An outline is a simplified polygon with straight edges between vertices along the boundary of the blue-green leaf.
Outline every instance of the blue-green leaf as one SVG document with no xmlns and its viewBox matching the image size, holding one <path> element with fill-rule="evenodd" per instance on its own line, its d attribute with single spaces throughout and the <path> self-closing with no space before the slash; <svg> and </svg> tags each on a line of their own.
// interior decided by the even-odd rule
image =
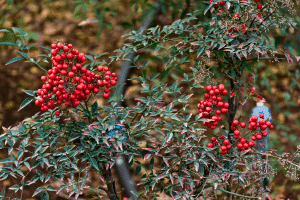
<svg viewBox="0 0 300 200">
<path fill-rule="evenodd" d="M 15 46 L 16 48 L 16 45 L 14 43 L 10 42 L 1 42 L 0 44 L 11 46 Z"/>
<path fill-rule="evenodd" d="M 35 95 L 34 91 L 28 90 L 24 90 L 22 91 L 29 95 L 35 97 Z"/>
<path fill-rule="evenodd" d="M 25 58 L 21 57 L 16 57 L 10 60 L 10 61 L 5 64 L 6 65 L 16 62 L 20 60 L 23 60 Z"/>
<path fill-rule="evenodd" d="M 31 101 L 35 98 L 33 98 L 29 97 L 31 98 L 26 98 L 22 103 L 19 109 L 17 110 L 19 111 L 29 104 L 30 102 L 31 104 Z"/>
<path fill-rule="evenodd" d="M 49 195 L 46 191 L 45 194 L 44 192 L 41 198 L 41 200 L 49 200 Z"/>
<path fill-rule="evenodd" d="M 21 55 L 27 59 L 29 59 L 29 57 L 26 53 L 19 51 L 18 51 Z"/>
<path fill-rule="evenodd" d="M 13 160 L 9 158 L 4 158 L 6 159 L 0 160 L 0 163 L 8 163 L 13 162 Z"/>
</svg>

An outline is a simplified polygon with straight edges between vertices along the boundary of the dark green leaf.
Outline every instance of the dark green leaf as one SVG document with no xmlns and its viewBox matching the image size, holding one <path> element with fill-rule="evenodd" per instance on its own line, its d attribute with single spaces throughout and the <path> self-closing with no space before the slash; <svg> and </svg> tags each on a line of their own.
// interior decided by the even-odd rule
<svg viewBox="0 0 300 200">
<path fill-rule="evenodd" d="M 92 167 L 96 168 L 95 169 L 99 170 L 98 164 L 96 160 L 97 159 L 92 158 L 90 159 Z"/>
<path fill-rule="evenodd" d="M 16 45 L 14 43 L 10 42 L 1 42 L 0 44 L 11 46 L 15 46 L 16 48 Z"/>
<path fill-rule="evenodd" d="M 5 64 L 6 65 L 16 62 L 20 60 L 23 60 L 25 58 L 21 57 L 16 57 L 10 60 L 10 61 Z"/>
<path fill-rule="evenodd" d="M 19 111 L 29 104 L 30 102 L 31 104 L 31 101 L 35 98 L 26 98 L 22 103 L 19 109 L 17 110 Z"/>
<path fill-rule="evenodd" d="M 136 176 L 140 173 L 141 169 L 141 166 L 137 166 L 136 168 L 135 175 Z"/>
<path fill-rule="evenodd" d="M 205 48 L 204 47 L 200 47 L 197 51 L 197 58 L 201 55 L 203 54 Z"/>
<path fill-rule="evenodd" d="M 9 158 L 4 158 L 6 159 L 0 160 L 0 163 L 8 163 L 13 162 L 13 160 Z"/>
<path fill-rule="evenodd" d="M 41 200 L 49 200 L 49 195 L 46 191 L 45 194 L 44 192 L 41 198 Z"/>
<path fill-rule="evenodd" d="M 49 51 L 53 50 L 52 49 L 48 47 L 40 46 L 38 46 Z"/>
<path fill-rule="evenodd" d="M 35 95 L 34 91 L 28 90 L 24 90 L 22 91 L 29 95 L 35 97 Z"/>
<path fill-rule="evenodd" d="M 26 53 L 19 51 L 18 51 L 21 55 L 27 59 L 29 59 L 29 57 Z"/>
</svg>

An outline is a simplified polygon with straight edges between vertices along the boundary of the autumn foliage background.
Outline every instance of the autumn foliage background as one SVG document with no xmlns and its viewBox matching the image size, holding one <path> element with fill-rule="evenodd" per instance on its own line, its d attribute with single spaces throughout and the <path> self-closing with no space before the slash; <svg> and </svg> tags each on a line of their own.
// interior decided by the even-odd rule
<svg viewBox="0 0 300 200">
<path fill-rule="evenodd" d="M 118 0 L 105 1 L 99 9 L 99 14 L 104 16 L 104 22 L 102 26 L 96 23 L 91 23 L 81 26 L 83 20 L 90 22 L 96 17 L 93 8 L 92 1 L 86 1 L 88 6 L 77 7 L 76 1 L 50 1 L 46 0 L 38 1 L 27 0 L 21 1 L 0 1 L 0 28 L 18 27 L 28 31 L 29 45 L 38 42 L 37 46 L 49 46 L 58 39 L 66 43 L 71 43 L 83 53 L 93 52 L 97 54 L 108 52 L 110 56 L 116 55 L 115 49 L 121 48 L 126 41 L 121 36 L 139 27 L 145 13 L 139 8 L 137 13 L 127 11 L 132 9 L 129 0 L 116 1 Z M 265 105 L 271 109 L 274 127 L 269 133 L 270 148 L 276 149 L 280 152 L 293 152 L 300 143 L 300 114 L 299 110 L 300 102 L 300 95 L 299 62 L 290 63 L 282 61 L 278 63 L 265 62 L 260 62 L 257 71 L 257 77 L 254 81 L 257 92 L 266 99 Z M 11 47 L 0 46 L 0 127 L 15 126 L 24 119 L 35 114 L 40 109 L 32 103 L 17 113 L 20 104 L 28 96 L 21 90 L 37 90 L 43 84 L 40 79 L 44 72 L 32 64 L 20 62 L 9 65 L 5 65 L 8 61 L 17 56 L 17 50 Z M 278 49 L 284 49 L 288 50 L 296 55 L 300 55 L 300 50 L 298 46 L 300 37 L 298 29 L 300 17 L 296 14 L 293 19 L 298 23 L 296 29 L 273 29 L 268 36 Z M 300 183 L 286 178 L 278 165 L 278 173 L 270 183 L 273 191 L 272 196 L 285 199 L 300 199 Z M 170 24 L 181 16 L 181 8 L 187 5 L 182 1 L 169 1 L 174 2 L 174 6 L 165 7 L 165 12 L 161 12 L 156 16 L 153 24 L 162 26 Z M 138 89 L 141 85 L 136 81 L 128 81 L 125 94 L 126 99 L 124 103 L 127 106 L 133 106 L 133 100 L 140 96 Z M 255 101 L 249 101 L 248 105 L 239 108 L 237 115 L 249 116 L 252 109 L 255 105 Z M 162 66 L 153 55 L 149 64 L 155 71 L 161 71 Z M 196 104 L 201 100 L 194 96 L 190 99 L 196 103 L 190 103 L 189 107 L 194 115 L 198 114 Z M 25 197 L 33 200 L 38 198 L 31 198 L 32 193 L 38 185 L 38 183 L 24 190 Z M 0 187 L 8 187 L 17 183 L 11 179 L 0 182 Z M 35 58 L 44 52 L 40 49 L 30 51 L 31 57 Z M 113 68 L 113 72 L 119 73 L 122 62 L 117 62 Z M 0 41 L 10 39 L 14 42 L 14 38 L 7 38 L 8 36 L 0 32 Z M 140 76 L 140 71 L 131 70 L 131 78 Z M 184 63 L 181 70 L 189 71 L 191 67 Z M 106 105 L 106 100 L 98 99 L 98 105 Z M 66 199 L 62 196 L 51 196 L 51 199 Z M 1 149 L 0 155 L 3 159 L 5 155 Z M 171 83 L 177 77 L 169 77 Z M 92 180 L 98 184 L 96 175 Z M 194 6 L 198 2 L 191 1 Z M 147 4 L 154 4 L 150 0 Z M 0 134 L 4 133 L 1 128 Z M 97 39 L 97 34 L 101 36 Z M 148 52 L 139 52 L 143 54 Z M 77 13 L 74 13 L 77 8 Z"/>
</svg>

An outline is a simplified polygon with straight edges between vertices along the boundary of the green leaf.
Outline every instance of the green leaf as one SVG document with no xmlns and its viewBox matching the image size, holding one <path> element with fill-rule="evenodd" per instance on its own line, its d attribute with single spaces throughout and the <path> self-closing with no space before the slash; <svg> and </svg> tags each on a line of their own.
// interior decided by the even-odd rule
<svg viewBox="0 0 300 200">
<path fill-rule="evenodd" d="M 136 176 L 140 173 L 141 169 L 141 166 L 137 166 L 136 168 L 135 175 Z"/>
<path fill-rule="evenodd" d="M 18 51 L 21 55 L 27 59 L 29 59 L 29 57 L 26 53 L 19 51 Z"/>
<path fill-rule="evenodd" d="M 94 113 L 98 112 L 97 111 L 98 105 L 97 101 L 95 101 L 91 108 L 91 111 L 94 116 Z"/>
<path fill-rule="evenodd" d="M 1 29 L 0 32 L 6 32 L 11 33 L 11 31 L 6 29 Z"/>
<path fill-rule="evenodd" d="M 6 159 L 0 160 L 0 163 L 8 163 L 13 162 L 13 160 L 9 158 L 4 158 Z"/>
<path fill-rule="evenodd" d="M 16 45 L 14 43 L 10 42 L 1 42 L 0 44 L 11 46 L 15 46 L 16 48 Z"/>
<path fill-rule="evenodd" d="M 90 159 L 91 163 L 92 167 L 93 167 L 98 170 L 99 170 L 97 161 L 95 160 L 97 159 L 92 158 Z"/>
<path fill-rule="evenodd" d="M 201 55 L 203 54 L 205 48 L 204 47 L 200 47 L 197 51 L 197 58 Z"/>
<path fill-rule="evenodd" d="M 45 189 L 44 187 L 38 187 L 34 193 L 32 197 L 33 197 Z"/>
<path fill-rule="evenodd" d="M 25 58 L 21 57 L 16 57 L 10 60 L 10 61 L 5 64 L 6 65 L 16 62 L 20 60 L 23 60 Z"/>
<path fill-rule="evenodd" d="M 38 46 L 49 51 L 53 50 L 49 48 L 50 47 Z"/>
<path fill-rule="evenodd" d="M 24 90 L 22 91 L 29 95 L 35 97 L 35 95 L 34 91 L 28 90 Z"/>
<path fill-rule="evenodd" d="M 12 27 L 13 32 L 16 33 L 17 32 L 21 34 L 25 34 L 24 33 L 21 29 L 16 27 Z"/>
<path fill-rule="evenodd" d="M 30 102 L 31 104 L 31 101 L 35 98 L 33 98 L 29 97 L 31 98 L 26 98 L 22 103 L 19 109 L 17 110 L 19 111 L 29 104 Z"/>
<path fill-rule="evenodd" d="M 171 68 L 169 68 L 165 70 L 161 73 L 160 80 L 163 80 L 169 75 Z"/>
<path fill-rule="evenodd" d="M 46 191 L 45 194 L 44 192 L 41 198 L 41 200 L 49 200 L 49 195 Z"/>
</svg>

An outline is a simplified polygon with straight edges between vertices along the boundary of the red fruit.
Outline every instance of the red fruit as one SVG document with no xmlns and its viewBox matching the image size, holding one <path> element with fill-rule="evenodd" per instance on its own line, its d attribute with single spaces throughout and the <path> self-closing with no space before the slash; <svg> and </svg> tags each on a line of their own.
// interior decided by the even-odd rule
<svg viewBox="0 0 300 200">
<path fill-rule="evenodd" d="M 210 85 L 209 84 L 206 88 L 207 92 L 208 91 L 212 90 L 212 86 Z"/>
<path fill-rule="evenodd" d="M 221 111 L 221 113 L 227 113 L 228 111 L 228 109 L 224 108 L 222 108 Z"/>
<path fill-rule="evenodd" d="M 243 122 L 241 122 L 240 125 L 241 128 L 245 128 L 246 126 L 247 125 Z"/>
<path fill-rule="evenodd" d="M 218 109 L 216 112 L 217 115 L 220 115 L 221 113 L 220 109 L 219 111 Z"/>
<path fill-rule="evenodd" d="M 256 144 L 252 141 L 248 141 L 250 142 L 248 143 L 250 147 L 252 147 Z"/>
<path fill-rule="evenodd" d="M 244 143 L 244 145 L 243 143 L 244 149 L 248 149 L 249 147 L 248 143 Z"/>
<path fill-rule="evenodd" d="M 214 91 L 215 90 L 210 90 L 209 93 L 209 95 L 213 96 L 215 94 Z"/>
<path fill-rule="evenodd" d="M 264 114 L 260 114 L 259 117 L 263 119 L 264 118 Z"/>
<path fill-rule="evenodd" d="M 272 130 L 273 129 L 273 125 L 270 125 L 269 129 Z"/>
<path fill-rule="evenodd" d="M 71 44 L 66 45 L 69 47 L 67 48 L 73 48 L 73 45 Z"/>
<path fill-rule="evenodd" d="M 201 104 L 199 102 L 197 105 L 198 110 L 199 109 L 201 108 Z"/>
<path fill-rule="evenodd" d="M 63 50 L 65 52 L 69 51 L 69 49 L 66 45 L 65 47 L 64 45 Z"/>
<path fill-rule="evenodd" d="M 74 77 L 74 73 L 73 72 L 69 72 L 68 75 L 68 77 L 73 78 Z"/>
<path fill-rule="evenodd" d="M 231 130 L 235 130 L 235 127 L 233 126 L 231 126 Z"/>
<path fill-rule="evenodd" d="M 238 136 L 239 134 L 240 136 L 240 131 L 239 130 L 235 130 L 234 133 L 234 135 Z"/>
<path fill-rule="evenodd" d="M 227 147 L 223 145 L 222 144 L 221 149 L 222 151 L 226 151 L 227 149 Z"/>
<path fill-rule="evenodd" d="M 222 101 L 222 97 L 221 96 L 217 96 L 217 101 Z"/>
<path fill-rule="evenodd" d="M 229 150 L 231 149 L 231 145 L 228 145 L 226 146 L 228 151 Z"/>
<path fill-rule="evenodd" d="M 258 4 L 257 7 L 257 9 L 262 9 L 262 5 L 260 4 Z"/>
<path fill-rule="evenodd" d="M 73 54 L 71 52 L 69 53 L 68 53 L 66 57 L 69 59 L 72 59 L 73 58 Z"/>
<path fill-rule="evenodd" d="M 103 71 L 108 71 L 110 69 L 107 67 L 102 68 L 105 70 Z"/>
<path fill-rule="evenodd" d="M 212 137 L 211 140 L 212 142 L 216 141 L 216 137 Z"/>
<path fill-rule="evenodd" d="M 238 126 L 239 124 L 238 120 L 233 120 L 232 124 L 235 126 Z"/>
<path fill-rule="evenodd" d="M 50 52 L 52 56 L 56 56 L 57 52 L 54 48 L 53 50 L 50 51 L 52 52 Z"/>
<path fill-rule="evenodd" d="M 240 149 L 243 148 L 243 144 L 242 143 L 238 143 L 237 147 Z"/>
<path fill-rule="evenodd" d="M 47 77 L 46 76 L 42 76 L 41 79 L 41 81 L 46 81 L 47 79 Z"/>
<path fill-rule="evenodd" d="M 225 139 L 223 143 L 225 144 L 223 145 L 229 145 L 230 143 L 228 139 Z"/>
<path fill-rule="evenodd" d="M 246 139 L 245 138 L 241 138 L 240 142 L 243 144 L 246 143 Z"/>
<path fill-rule="evenodd" d="M 266 137 L 268 135 L 267 132 L 263 132 L 262 135 L 262 136 Z"/>
<path fill-rule="evenodd" d="M 224 104 L 224 108 L 228 108 L 229 107 L 229 103 L 225 102 Z"/>
<path fill-rule="evenodd" d="M 212 5 L 215 7 L 218 7 L 220 5 L 217 3 Z"/>
<path fill-rule="evenodd" d="M 263 125 L 259 128 L 263 131 L 267 129 L 267 125 Z"/>
<path fill-rule="evenodd" d="M 204 93 L 204 98 L 209 99 L 210 97 L 210 95 L 206 93 L 205 95 Z"/>
<path fill-rule="evenodd" d="M 257 139 L 255 138 L 257 137 L 253 136 L 250 138 L 254 141 Z"/>
<path fill-rule="evenodd" d="M 227 150 L 223 151 L 220 152 L 224 155 L 227 154 Z"/>
<path fill-rule="evenodd" d="M 267 126 L 268 127 L 270 127 L 271 123 L 272 122 L 268 121 L 265 123 Z"/>
<path fill-rule="evenodd" d="M 224 135 L 222 135 L 221 134 L 220 139 L 223 139 L 224 137 Z"/>
<path fill-rule="evenodd" d="M 67 75 L 67 71 L 65 70 L 61 70 L 60 74 L 61 72 L 61 75 Z"/>
<path fill-rule="evenodd" d="M 240 137 L 238 136 L 234 136 L 235 139 L 238 139 Z"/>
<path fill-rule="evenodd" d="M 212 148 L 213 147 L 213 143 L 209 143 L 208 142 L 207 147 Z"/>
<path fill-rule="evenodd" d="M 239 19 L 240 15 L 239 17 L 239 14 L 235 14 L 234 16 L 234 20 L 235 18 L 236 20 Z"/>
<path fill-rule="evenodd" d="M 99 91 L 99 89 L 98 88 L 94 88 L 93 91 L 94 93 L 98 93 Z"/>
<path fill-rule="evenodd" d="M 256 139 L 259 140 L 263 139 L 262 138 L 262 135 L 258 134 L 257 136 L 256 134 Z"/>
<path fill-rule="evenodd" d="M 222 92 L 223 96 L 227 94 L 227 90 L 225 90 Z"/>
<path fill-rule="evenodd" d="M 254 2 L 259 2 L 259 0 L 254 0 Z"/>
<path fill-rule="evenodd" d="M 260 125 L 264 125 L 265 124 L 265 120 L 264 119 L 260 119 L 259 122 Z"/>
<path fill-rule="evenodd" d="M 211 107 L 207 107 L 204 109 L 208 112 L 212 111 L 211 110 Z"/>
<path fill-rule="evenodd" d="M 256 123 L 252 121 L 250 124 L 250 126 L 255 127 L 257 124 Z"/>
<path fill-rule="evenodd" d="M 110 96 L 110 93 L 103 93 L 102 97 L 106 99 Z"/>
<path fill-rule="evenodd" d="M 52 45 L 51 43 L 51 48 L 54 49 L 55 49 L 57 45 L 54 43 Z"/>
<path fill-rule="evenodd" d="M 63 44 L 59 42 L 58 44 L 57 42 L 57 48 L 60 49 L 64 46 Z"/>
<path fill-rule="evenodd" d="M 222 1 L 219 3 L 220 5 L 221 6 L 225 5 L 225 1 Z"/>
<path fill-rule="evenodd" d="M 217 89 L 215 89 L 214 92 L 215 94 L 219 94 L 221 92 Z"/>
<path fill-rule="evenodd" d="M 218 98 L 215 96 L 216 95 L 212 96 L 212 100 L 216 100 Z"/>
<path fill-rule="evenodd" d="M 220 108 L 224 106 L 224 103 L 222 102 L 218 102 L 218 107 L 220 107 Z"/>
<path fill-rule="evenodd" d="M 219 83 L 218 88 L 220 91 L 224 91 L 225 88 L 224 84 L 220 84 Z"/>
<path fill-rule="evenodd" d="M 252 122 L 256 122 L 258 119 L 259 118 L 255 115 L 254 115 L 250 118 Z"/>
</svg>

